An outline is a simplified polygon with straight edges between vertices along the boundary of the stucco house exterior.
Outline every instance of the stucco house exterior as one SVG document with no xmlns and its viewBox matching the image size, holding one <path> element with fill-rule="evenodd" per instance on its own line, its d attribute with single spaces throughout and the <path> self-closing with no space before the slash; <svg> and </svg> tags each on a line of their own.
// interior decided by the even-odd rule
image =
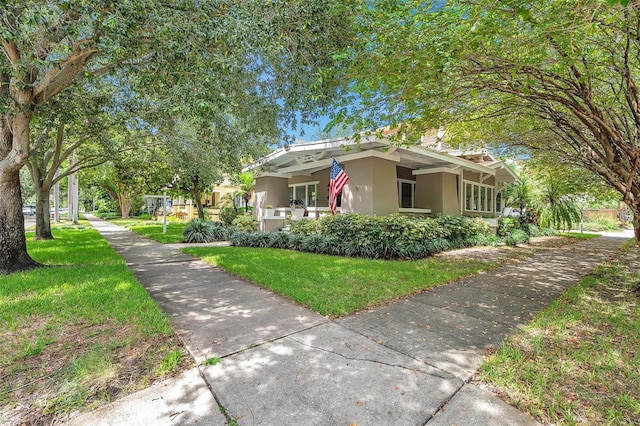
<svg viewBox="0 0 640 426">
<path fill-rule="evenodd" d="M 367 136 L 362 138 L 359 143 L 343 138 L 296 144 L 280 148 L 243 169 L 253 171 L 256 177 L 254 211 L 258 218 L 266 217 L 265 206 L 271 205 L 283 216 L 290 211 L 291 200 L 302 200 L 306 217 L 313 218 L 328 213 L 329 176 L 332 159 L 337 161 L 350 178 L 343 191 L 338 206 L 339 212 L 384 215 L 397 213 L 410 215 L 461 214 L 491 217 L 502 210 L 503 189 L 519 178 L 504 162 L 496 160 L 490 153 L 483 151 L 467 152 L 448 149 L 440 143 L 437 134 L 422 137 L 421 145 L 397 146 L 384 137 Z M 278 229 L 279 223 L 265 223 L 261 227 L 267 229 Z"/>
</svg>

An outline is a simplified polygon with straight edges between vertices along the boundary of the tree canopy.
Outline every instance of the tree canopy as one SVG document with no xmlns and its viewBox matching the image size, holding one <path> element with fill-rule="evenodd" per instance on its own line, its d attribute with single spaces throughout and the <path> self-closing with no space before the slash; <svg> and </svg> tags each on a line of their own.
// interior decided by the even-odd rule
<svg viewBox="0 0 640 426">
<path fill-rule="evenodd" d="M 640 139 L 640 100 L 637 87 L 640 65 L 640 1 L 550 0 L 534 2 L 519 0 L 471 0 L 431 1 L 408 0 L 404 2 L 374 1 L 364 12 L 360 30 L 364 35 L 356 47 L 342 55 L 346 67 L 350 65 L 352 86 L 357 96 L 360 114 L 353 114 L 346 106 L 337 111 L 336 120 L 368 128 L 400 124 L 404 135 L 418 134 L 426 128 L 445 126 L 449 140 L 478 144 L 499 144 L 526 148 L 532 156 L 551 153 L 555 162 L 579 166 L 598 176 L 618 192 L 635 213 L 636 238 L 640 239 Z"/>
<path fill-rule="evenodd" d="M 128 98 L 144 99 L 150 110 L 139 123 L 149 127 L 169 117 L 189 117 L 196 131 L 206 131 L 211 120 L 222 126 L 235 126 L 238 116 L 250 125 L 250 134 L 270 137 L 275 143 L 283 134 L 283 125 L 295 126 L 297 119 L 310 120 L 342 88 L 342 82 L 331 72 L 335 49 L 344 49 L 353 39 L 350 23 L 351 2 L 333 1 L 277 1 L 183 0 L 174 2 L 125 0 L 107 3 L 95 0 L 62 0 L 46 2 L 18 1 L 4 4 L 0 22 L 0 43 L 3 53 L 0 57 L 0 158 L 0 273 L 38 266 L 26 253 L 20 195 L 19 172 L 31 150 L 32 122 L 46 105 L 80 79 L 95 85 L 107 80 L 116 87 L 119 99 L 109 108 L 126 108 Z"/>
</svg>

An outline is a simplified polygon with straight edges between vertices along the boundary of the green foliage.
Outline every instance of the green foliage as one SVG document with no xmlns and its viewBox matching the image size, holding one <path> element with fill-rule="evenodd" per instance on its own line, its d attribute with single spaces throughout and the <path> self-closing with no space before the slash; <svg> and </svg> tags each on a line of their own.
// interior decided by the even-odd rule
<svg viewBox="0 0 640 426">
<path fill-rule="evenodd" d="M 523 230 L 519 229 L 516 229 L 507 234 L 504 240 L 506 244 L 510 246 L 514 246 L 520 244 L 527 244 L 530 238 L 529 234 Z"/>
<path fill-rule="evenodd" d="M 538 209 L 538 222 L 541 227 L 550 227 L 557 230 L 561 229 L 571 229 L 572 225 L 580 221 L 580 209 L 564 183 L 557 176 L 547 175 L 542 180 L 539 196 Z"/>
<path fill-rule="evenodd" d="M 96 216 L 102 219 L 106 220 L 117 219 L 121 217 L 120 213 L 116 212 L 109 211 L 105 212 L 97 211 Z"/>
<path fill-rule="evenodd" d="M 462 148 L 488 145 L 550 165 L 560 180 L 571 180 L 578 168 L 589 179 L 574 182 L 575 193 L 598 199 L 602 182 L 617 192 L 636 214 L 640 214 L 640 204 L 634 194 L 640 193 L 640 174 L 636 173 L 639 155 L 637 108 L 638 70 L 640 66 L 640 44 L 636 35 L 640 16 L 640 7 L 627 0 L 602 0 L 526 2 L 520 1 L 465 0 L 434 2 L 408 0 L 400 2 L 369 1 L 356 23 L 361 34 L 357 41 L 341 55 L 344 67 L 349 68 L 355 108 L 339 108 L 333 117 L 337 123 L 355 126 L 355 131 L 399 126 L 396 141 L 407 144 L 418 143 L 426 128 L 444 128 L 444 143 Z M 563 196 L 571 193 L 562 191 L 538 206 L 529 206 L 528 212 L 539 212 L 545 226 L 561 228 L 575 222 L 574 210 Z M 529 205 L 524 193 L 514 201 L 516 205 Z M 523 216 L 523 223 L 537 223 L 536 217 Z"/>
<path fill-rule="evenodd" d="M 244 215 L 239 215 L 233 220 L 232 225 L 240 231 L 249 232 L 254 232 L 258 230 L 258 221 L 251 215 L 248 214 Z"/>
<path fill-rule="evenodd" d="M 238 218 L 238 213 L 235 207 L 229 206 L 222 206 L 219 211 L 219 218 L 221 222 L 230 227 L 237 216 Z"/>
<path fill-rule="evenodd" d="M 185 228 L 183 234 L 184 241 L 188 243 L 206 243 L 214 241 L 213 229 L 210 221 L 199 219 L 194 219 L 189 222 Z"/>
<path fill-rule="evenodd" d="M 520 223 L 518 219 L 519 218 L 504 216 L 498 219 L 497 235 L 502 237 L 506 236 L 515 230 L 520 228 Z"/>
<path fill-rule="evenodd" d="M 164 357 L 158 367 L 158 374 L 165 375 L 176 372 L 180 365 L 182 356 L 182 351 L 179 349 L 175 349 L 168 352 Z"/>
<path fill-rule="evenodd" d="M 592 232 L 605 231 L 616 231 L 621 229 L 621 224 L 617 219 L 613 219 L 600 215 L 591 218 L 585 219 L 583 223 L 583 230 Z"/>
<path fill-rule="evenodd" d="M 308 236 L 307 235 L 317 234 L 320 232 L 319 227 L 320 221 L 316 220 L 304 219 L 305 218 L 295 221 L 291 221 L 290 226 L 290 232 L 297 234 Z"/>
<path fill-rule="evenodd" d="M 200 219 L 193 219 L 188 223 L 183 232 L 184 242 L 191 243 L 206 243 L 218 241 L 223 241 L 228 239 L 231 233 L 235 231 L 235 228 L 228 227 L 221 223 Z"/>
<path fill-rule="evenodd" d="M 384 216 L 375 216 L 355 214 L 327 216 L 314 221 L 304 220 L 294 222 L 289 233 L 237 233 L 231 236 L 231 243 L 235 246 L 285 248 L 313 253 L 327 254 L 378 259 L 418 259 L 444 250 L 478 244 L 492 243 L 489 226 L 480 219 L 443 215 L 435 219 L 428 218 L 420 219 L 398 215 Z"/>
</svg>

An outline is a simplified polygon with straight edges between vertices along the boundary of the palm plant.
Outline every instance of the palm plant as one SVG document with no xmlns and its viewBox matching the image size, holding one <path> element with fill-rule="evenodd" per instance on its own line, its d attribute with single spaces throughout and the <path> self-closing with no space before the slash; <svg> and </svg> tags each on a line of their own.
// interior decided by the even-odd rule
<svg viewBox="0 0 640 426">
<path fill-rule="evenodd" d="M 507 187 L 505 191 L 505 200 L 507 206 L 516 207 L 520 210 L 520 221 L 522 225 L 535 222 L 535 201 L 534 186 L 531 180 L 523 176 L 522 176 L 520 181 L 512 184 Z"/>
<path fill-rule="evenodd" d="M 240 188 L 237 194 L 243 199 L 245 207 L 245 213 L 249 212 L 248 211 L 248 203 L 251 199 L 252 194 L 255 188 L 255 179 L 253 173 L 249 172 L 244 172 L 237 176 L 237 180 Z"/>
<path fill-rule="evenodd" d="M 573 224 L 580 221 L 580 209 L 577 202 L 567 191 L 562 181 L 555 176 L 547 175 L 541 182 L 540 190 L 538 196 L 539 212 L 539 224 L 543 227 L 552 227 L 556 229 L 571 229 Z"/>
</svg>

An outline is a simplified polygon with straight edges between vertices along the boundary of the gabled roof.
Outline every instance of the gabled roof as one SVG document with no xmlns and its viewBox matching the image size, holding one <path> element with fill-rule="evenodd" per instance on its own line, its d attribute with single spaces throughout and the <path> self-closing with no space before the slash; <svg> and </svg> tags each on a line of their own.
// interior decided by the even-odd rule
<svg viewBox="0 0 640 426">
<path fill-rule="evenodd" d="M 500 169 L 501 162 L 497 161 L 492 157 L 483 157 L 480 163 L 437 150 L 437 135 L 427 137 L 434 140 L 423 140 L 423 145 L 406 145 L 400 146 L 393 144 L 386 138 L 378 138 L 374 136 L 363 136 L 359 143 L 351 139 L 343 138 L 330 139 L 313 142 L 290 145 L 278 149 L 244 168 L 243 171 L 255 171 L 257 176 L 275 175 L 285 177 L 290 177 L 298 175 L 307 175 L 329 167 L 334 158 L 340 163 L 366 157 L 375 157 L 388 159 L 396 162 L 399 166 L 412 169 L 414 175 L 441 172 L 459 173 L 460 169 L 493 175 Z M 510 182 L 518 178 L 514 175 L 506 177 Z"/>
</svg>

